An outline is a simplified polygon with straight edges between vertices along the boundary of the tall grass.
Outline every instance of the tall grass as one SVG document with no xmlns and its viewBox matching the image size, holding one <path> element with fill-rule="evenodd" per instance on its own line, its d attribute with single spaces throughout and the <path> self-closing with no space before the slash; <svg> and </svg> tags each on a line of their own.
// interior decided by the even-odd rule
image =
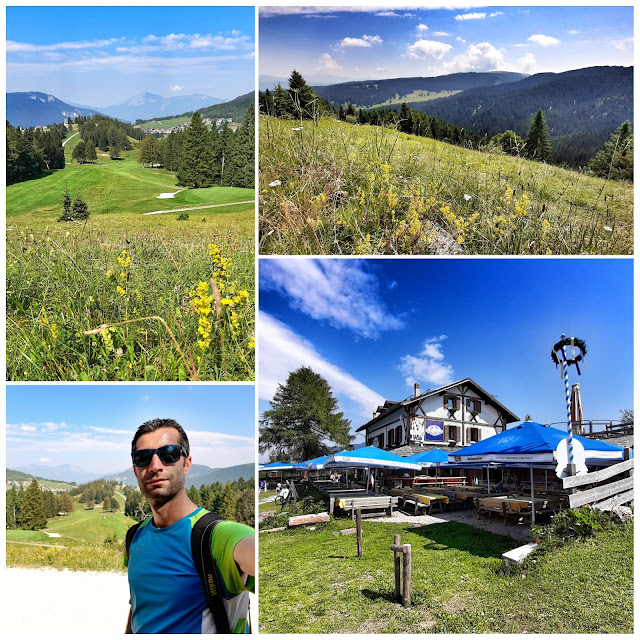
<svg viewBox="0 0 640 640">
<path fill-rule="evenodd" d="M 389 128 L 353 125 L 330 119 L 313 122 L 284 121 L 261 115 L 260 126 L 260 253 L 303 254 L 628 254 L 633 252 L 633 189 L 631 184 L 612 182 L 565 169 L 502 154 L 497 150 L 481 152 L 404 134 Z"/>
<path fill-rule="evenodd" d="M 164 227 L 161 233 L 144 228 L 124 234 L 113 224 L 106 227 L 91 218 L 85 226 L 56 224 L 35 229 L 14 224 L 7 232 L 7 379 L 16 380 L 252 380 L 254 375 L 254 239 L 231 225 L 225 230 L 200 222 L 199 218 Z M 214 249 L 229 262 L 226 272 L 221 273 L 213 257 Z M 124 228 L 137 226 L 131 217 L 121 214 L 113 218 Z M 205 300 L 197 307 L 198 290 L 206 293 Z M 209 325 L 208 336 L 203 337 L 203 316 Z M 215 294 L 222 302 L 216 305 Z"/>
</svg>

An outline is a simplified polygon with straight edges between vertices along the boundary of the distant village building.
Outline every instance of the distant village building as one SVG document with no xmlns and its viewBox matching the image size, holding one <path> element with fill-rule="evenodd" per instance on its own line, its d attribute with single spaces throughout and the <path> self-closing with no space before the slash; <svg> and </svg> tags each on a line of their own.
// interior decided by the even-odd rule
<svg viewBox="0 0 640 640">
<path fill-rule="evenodd" d="M 452 451 L 490 437 L 506 429 L 507 424 L 518 421 L 518 417 L 469 377 L 421 394 L 418 383 L 414 385 L 414 395 L 402 401 L 387 401 L 377 408 L 372 420 L 358 428 L 357 432 L 364 432 L 365 444 L 393 451 L 399 455 L 406 456 L 430 448 L 451 448 Z"/>
</svg>

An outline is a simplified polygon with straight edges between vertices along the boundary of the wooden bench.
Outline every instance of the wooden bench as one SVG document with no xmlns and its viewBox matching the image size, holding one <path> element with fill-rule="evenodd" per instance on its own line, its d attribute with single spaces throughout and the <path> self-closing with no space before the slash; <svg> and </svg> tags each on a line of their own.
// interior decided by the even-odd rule
<svg viewBox="0 0 640 640">
<path fill-rule="evenodd" d="M 490 519 L 491 513 L 496 512 L 503 516 L 504 524 L 506 526 L 510 517 L 515 519 L 516 522 L 522 518 L 524 524 L 532 522 L 532 509 L 531 504 L 524 507 L 512 508 L 510 499 L 506 497 L 504 498 L 476 498 L 475 500 L 477 519 L 486 514 Z M 540 515 L 552 513 L 558 509 L 556 501 L 543 500 L 535 501 L 535 511 L 536 515 Z"/>
<path fill-rule="evenodd" d="M 398 496 L 400 508 L 406 509 L 407 502 L 413 503 L 413 509 L 414 515 L 418 515 L 420 509 L 424 509 L 427 514 L 430 516 L 433 503 L 438 503 L 441 512 L 444 510 L 444 505 L 449 504 L 449 497 L 444 495 L 428 494 L 423 494 L 404 489 L 393 489 L 392 494 Z"/>
<path fill-rule="evenodd" d="M 391 516 L 393 512 L 393 508 L 398 506 L 398 497 L 386 495 L 346 497 L 337 497 L 335 502 L 338 507 L 346 511 L 350 511 L 350 515 L 351 519 L 355 519 L 355 510 L 360 508 L 362 517 L 372 517 L 382 513 Z M 373 513 L 363 513 L 366 511 L 372 511 L 376 511 Z"/>
</svg>

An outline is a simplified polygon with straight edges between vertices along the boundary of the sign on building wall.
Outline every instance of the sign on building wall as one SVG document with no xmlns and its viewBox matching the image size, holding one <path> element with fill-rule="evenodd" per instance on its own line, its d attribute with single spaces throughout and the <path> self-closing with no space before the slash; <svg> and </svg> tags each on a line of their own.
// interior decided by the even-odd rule
<svg viewBox="0 0 640 640">
<path fill-rule="evenodd" d="M 443 422 L 431 421 L 419 416 L 411 418 L 410 433 L 411 439 L 415 441 L 438 441 L 440 442 L 444 440 L 444 427 Z"/>
</svg>

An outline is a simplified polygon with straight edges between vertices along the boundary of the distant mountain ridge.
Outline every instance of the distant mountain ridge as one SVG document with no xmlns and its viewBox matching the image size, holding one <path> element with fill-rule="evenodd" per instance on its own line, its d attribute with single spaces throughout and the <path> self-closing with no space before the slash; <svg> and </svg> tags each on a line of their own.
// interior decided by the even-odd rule
<svg viewBox="0 0 640 640">
<path fill-rule="evenodd" d="M 32 464 L 24 465 L 13 470 L 7 468 L 7 479 L 18 479 L 17 472 L 23 475 L 36 477 L 45 479 L 83 484 L 97 479 L 114 480 L 132 486 L 138 486 L 132 468 L 128 468 L 118 473 L 105 475 L 88 472 L 72 465 L 63 465 L 52 467 L 42 465 Z M 253 462 L 229 467 L 213 468 L 203 465 L 193 464 L 185 479 L 187 488 L 195 485 L 199 487 L 203 484 L 212 484 L 216 482 L 224 483 L 228 481 L 234 481 L 240 478 L 248 479 L 255 476 L 255 466 Z"/>
<path fill-rule="evenodd" d="M 408 95 L 417 91 L 439 92 L 448 91 L 465 91 L 481 87 L 493 87 L 518 81 L 528 76 L 520 73 L 495 71 L 493 72 L 479 72 L 459 73 L 430 77 L 415 77 L 347 82 L 325 86 L 318 85 L 313 87 L 316 93 L 336 107 L 349 102 L 360 107 L 369 107 L 382 104 L 391 99 Z"/>
<path fill-rule="evenodd" d="M 15 92 L 6 94 L 6 118 L 14 128 L 18 126 L 25 128 L 48 125 L 49 124 L 66 122 L 70 116 L 73 120 L 78 116 L 91 116 L 97 113 L 102 113 L 98 110 L 89 108 L 79 108 L 62 101 L 50 94 L 33 91 L 31 92 Z"/>
<path fill-rule="evenodd" d="M 183 96 L 174 96 L 167 98 L 154 94 L 144 92 L 130 98 L 123 103 L 102 108 L 101 112 L 111 117 L 133 123 L 138 120 L 156 119 L 195 110 L 208 106 L 222 103 L 226 100 L 201 94 L 195 94 Z"/>
<path fill-rule="evenodd" d="M 224 483 L 237 480 L 242 477 L 246 480 L 255 476 L 255 466 L 253 462 L 224 468 L 211 468 L 205 465 L 193 464 L 192 465 L 186 477 L 186 487 L 196 486 L 199 487 L 203 484 L 212 484 L 216 482 Z M 129 468 L 119 473 L 100 477 L 106 480 L 116 480 L 121 483 L 132 486 L 137 486 L 137 481 L 132 469 Z"/>
</svg>

